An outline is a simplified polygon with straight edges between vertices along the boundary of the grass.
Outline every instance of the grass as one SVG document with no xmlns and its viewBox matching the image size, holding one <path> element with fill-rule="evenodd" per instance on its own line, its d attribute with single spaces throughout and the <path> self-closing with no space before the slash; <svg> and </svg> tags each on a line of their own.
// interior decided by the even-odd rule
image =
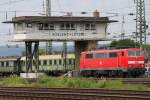
<svg viewBox="0 0 150 100">
<path fill-rule="evenodd" d="M 7 86 L 5 87 L 9 86 L 7 87 L 11 86 L 14 87 L 12 86 L 17 87 L 23 87 L 28 85 L 28 81 L 15 75 L 11 76 L 0 81 L 0 86 Z"/>
<path fill-rule="evenodd" d="M 116 89 L 120 89 L 137 90 L 149 90 L 150 92 L 150 87 L 140 84 L 123 84 L 122 81 L 114 80 L 95 80 L 91 78 L 92 79 L 80 78 L 71 78 L 59 77 L 55 78 L 57 77 L 51 77 L 45 75 L 41 76 L 36 82 L 28 82 L 28 81 L 17 76 L 12 76 L 8 78 L 4 79 L 0 81 L 0 86 L 4 86 L 21 87 L 45 87 L 52 88 L 56 87 L 65 88 L 99 88 Z"/>
</svg>

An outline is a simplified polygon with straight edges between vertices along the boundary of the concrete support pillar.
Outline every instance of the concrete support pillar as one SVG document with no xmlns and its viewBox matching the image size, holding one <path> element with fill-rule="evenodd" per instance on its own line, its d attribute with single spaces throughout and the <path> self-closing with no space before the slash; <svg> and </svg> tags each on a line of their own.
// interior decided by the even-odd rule
<svg viewBox="0 0 150 100">
<path fill-rule="evenodd" d="M 90 41 L 75 41 L 75 70 L 78 70 L 80 65 L 80 54 L 82 51 L 93 50 L 97 48 L 97 41 L 92 40 Z"/>
</svg>

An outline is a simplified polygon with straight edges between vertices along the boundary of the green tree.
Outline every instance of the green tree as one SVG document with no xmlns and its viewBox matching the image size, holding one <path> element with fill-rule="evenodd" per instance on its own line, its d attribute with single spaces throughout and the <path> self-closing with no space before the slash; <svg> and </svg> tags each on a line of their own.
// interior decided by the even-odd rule
<svg viewBox="0 0 150 100">
<path fill-rule="evenodd" d="M 123 39 L 125 40 L 112 41 L 110 45 L 112 47 L 119 47 L 117 48 L 124 47 L 140 47 L 139 43 L 134 42 L 134 40 L 128 39 Z"/>
</svg>

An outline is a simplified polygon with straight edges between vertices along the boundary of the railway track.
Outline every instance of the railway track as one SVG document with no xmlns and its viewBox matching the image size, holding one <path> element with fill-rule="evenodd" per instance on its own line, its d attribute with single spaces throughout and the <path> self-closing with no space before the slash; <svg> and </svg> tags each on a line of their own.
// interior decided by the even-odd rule
<svg viewBox="0 0 150 100">
<path fill-rule="evenodd" d="M 130 78 L 132 79 L 128 78 L 130 79 L 124 79 L 123 81 L 124 83 L 137 84 L 143 84 L 149 86 L 150 86 L 150 78 L 132 78 L 134 79 Z"/>
<path fill-rule="evenodd" d="M 149 86 L 150 86 L 150 78 L 98 78 L 95 80 L 120 80 L 125 83 L 134 84 L 143 84 Z"/>
<path fill-rule="evenodd" d="M 0 87 L 0 100 L 150 100 L 150 91 L 142 91 L 124 90 L 119 90 L 101 89 L 82 89 L 64 88 L 42 88 L 20 87 Z"/>
</svg>

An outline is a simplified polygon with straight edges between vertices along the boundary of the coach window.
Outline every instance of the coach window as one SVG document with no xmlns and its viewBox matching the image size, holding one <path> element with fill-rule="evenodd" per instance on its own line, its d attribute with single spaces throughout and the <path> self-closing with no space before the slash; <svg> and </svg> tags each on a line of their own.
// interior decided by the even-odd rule
<svg viewBox="0 0 150 100">
<path fill-rule="evenodd" d="M 112 58 L 117 57 L 117 52 L 110 52 L 109 54 L 109 58 Z"/>
<path fill-rule="evenodd" d="M 47 65 L 47 60 L 44 60 L 43 63 L 43 65 Z"/>
<path fill-rule="evenodd" d="M 7 61 L 6 63 L 6 67 L 9 67 L 9 62 Z"/>
<path fill-rule="evenodd" d="M 39 65 L 41 65 L 41 61 L 39 61 Z"/>
<path fill-rule="evenodd" d="M 57 63 L 57 60 L 54 60 L 54 65 L 58 64 Z"/>
<path fill-rule="evenodd" d="M 90 54 L 86 54 L 86 58 L 93 58 L 93 54 L 92 53 Z"/>
<path fill-rule="evenodd" d="M 1 62 L 2 68 L 4 66 L 4 62 Z"/>
<path fill-rule="evenodd" d="M 75 65 L 75 59 L 72 59 L 72 64 Z"/>
<path fill-rule="evenodd" d="M 69 63 L 71 66 L 72 62 L 72 59 L 69 59 Z"/>
<path fill-rule="evenodd" d="M 59 65 L 63 64 L 62 63 L 62 60 L 60 58 L 59 60 Z"/>
</svg>

